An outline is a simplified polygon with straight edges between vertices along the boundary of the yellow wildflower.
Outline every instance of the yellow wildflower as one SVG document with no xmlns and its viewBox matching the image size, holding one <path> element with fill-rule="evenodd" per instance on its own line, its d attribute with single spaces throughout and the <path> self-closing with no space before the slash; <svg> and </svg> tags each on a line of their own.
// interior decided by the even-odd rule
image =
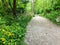
<svg viewBox="0 0 60 45">
<path fill-rule="evenodd" d="M 2 43 L 5 44 L 5 42 Z"/>
<path fill-rule="evenodd" d="M 3 29 L 2 30 L 3 32 L 7 32 Z"/>
<path fill-rule="evenodd" d="M 7 32 L 7 31 L 3 29 L 2 30 L 2 31 L 5 35 Z"/>
<path fill-rule="evenodd" d="M 13 35 L 9 32 L 6 34 L 9 36 Z"/>
<path fill-rule="evenodd" d="M 10 43 L 7 44 L 10 45 Z"/>
<path fill-rule="evenodd" d="M 5 38 L 1 38 L 2 41 L 5 41 Z"/>
</svg>

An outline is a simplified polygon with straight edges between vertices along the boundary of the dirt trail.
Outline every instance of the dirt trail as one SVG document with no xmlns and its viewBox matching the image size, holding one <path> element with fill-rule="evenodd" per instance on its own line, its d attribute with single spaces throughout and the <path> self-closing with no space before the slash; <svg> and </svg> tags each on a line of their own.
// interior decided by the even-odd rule
<svg viewBox="0 0 60 45">
<path fill-rule="evenodd" d="M 56 25 L 47 19 L 39 16 L 34 16 L 36 17 L 33 17 L 29 24 L 28 23 L 26 36 L 25 42 L 29 45 L 60 45 L 60 27 Z"/>
</svg>

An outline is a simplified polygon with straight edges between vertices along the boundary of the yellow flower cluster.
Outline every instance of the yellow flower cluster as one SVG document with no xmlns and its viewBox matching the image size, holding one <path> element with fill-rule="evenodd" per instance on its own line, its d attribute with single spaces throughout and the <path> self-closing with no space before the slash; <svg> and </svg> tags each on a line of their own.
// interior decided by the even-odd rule
<svg viewBox="0 0 60 45">
<path fill-rule="evenodd" d="M 3 29 L 2 30 L 2 31 L 5 35 L 10 36 L 15 35 L 13 34 L 12 33 L 7 31 Z"/>
<path fill-rule="evenodd" d="M 10 36 L 14 36 L 14 34 L 5 30 L 5 29 L 0 30 L 2 31 L 4 35 Z M 0 38 L 0 39 L 3 43 L 4 45 L 6 42 L 5 43 L 6 39 L 4 38 Z M 12 42 L 14 42 L 14 44 L 12 45 L 17 45 L 16 42 L 13 41 L 15 40 L 11 39 L 9 40 Z M 9 43 L 7 43 L 7 45 L 11 45 L 10 41 Z"/>
<path fill-rule="evenodd" d="M 7 39 L 3 38 L 0 38 L 3 42 L 4 41 Z"/>
<path fill-rule="evenodd" d="M 0 39 L 3 43 L 4 44 L 5 44 L 5 40 L 7 39 L 3 38 L 0 38 Z"/>
</svg>

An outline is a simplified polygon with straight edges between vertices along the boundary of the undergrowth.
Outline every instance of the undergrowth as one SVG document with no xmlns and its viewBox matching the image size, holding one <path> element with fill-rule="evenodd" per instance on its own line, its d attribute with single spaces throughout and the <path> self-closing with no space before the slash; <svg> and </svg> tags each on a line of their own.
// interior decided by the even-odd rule
<svg viewBox="0 0 60 45">
<path fill-rule="evenodd" d="M 25 45 L 24 39 L 26 31 L 26 26 L 27 26 L 29 21 L 31 20 L 32 16 L 28 15 L 21 15 L 16 17 L 18 18 L 13 19 L 13 16 L 10 16 L 10 19 L 9 17 L 0 15 L 0 45 Z"/>
</svg>

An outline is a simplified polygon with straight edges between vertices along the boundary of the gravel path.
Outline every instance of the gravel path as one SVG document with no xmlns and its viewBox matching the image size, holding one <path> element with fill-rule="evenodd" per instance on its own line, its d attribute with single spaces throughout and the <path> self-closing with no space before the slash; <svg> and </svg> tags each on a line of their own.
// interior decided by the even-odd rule
<svg viewBox="0 0 60 45">
<path fill-rule="evenodd" d="M 60 27 L 52 23 L 52 22 L 45 18 L 38 16 L 37 16 L 33 17 L 33 18 L 30 22 L 27 27 L 27 31 L 25 41 L 28 45 L 60 45 Z"/>
</svg>

